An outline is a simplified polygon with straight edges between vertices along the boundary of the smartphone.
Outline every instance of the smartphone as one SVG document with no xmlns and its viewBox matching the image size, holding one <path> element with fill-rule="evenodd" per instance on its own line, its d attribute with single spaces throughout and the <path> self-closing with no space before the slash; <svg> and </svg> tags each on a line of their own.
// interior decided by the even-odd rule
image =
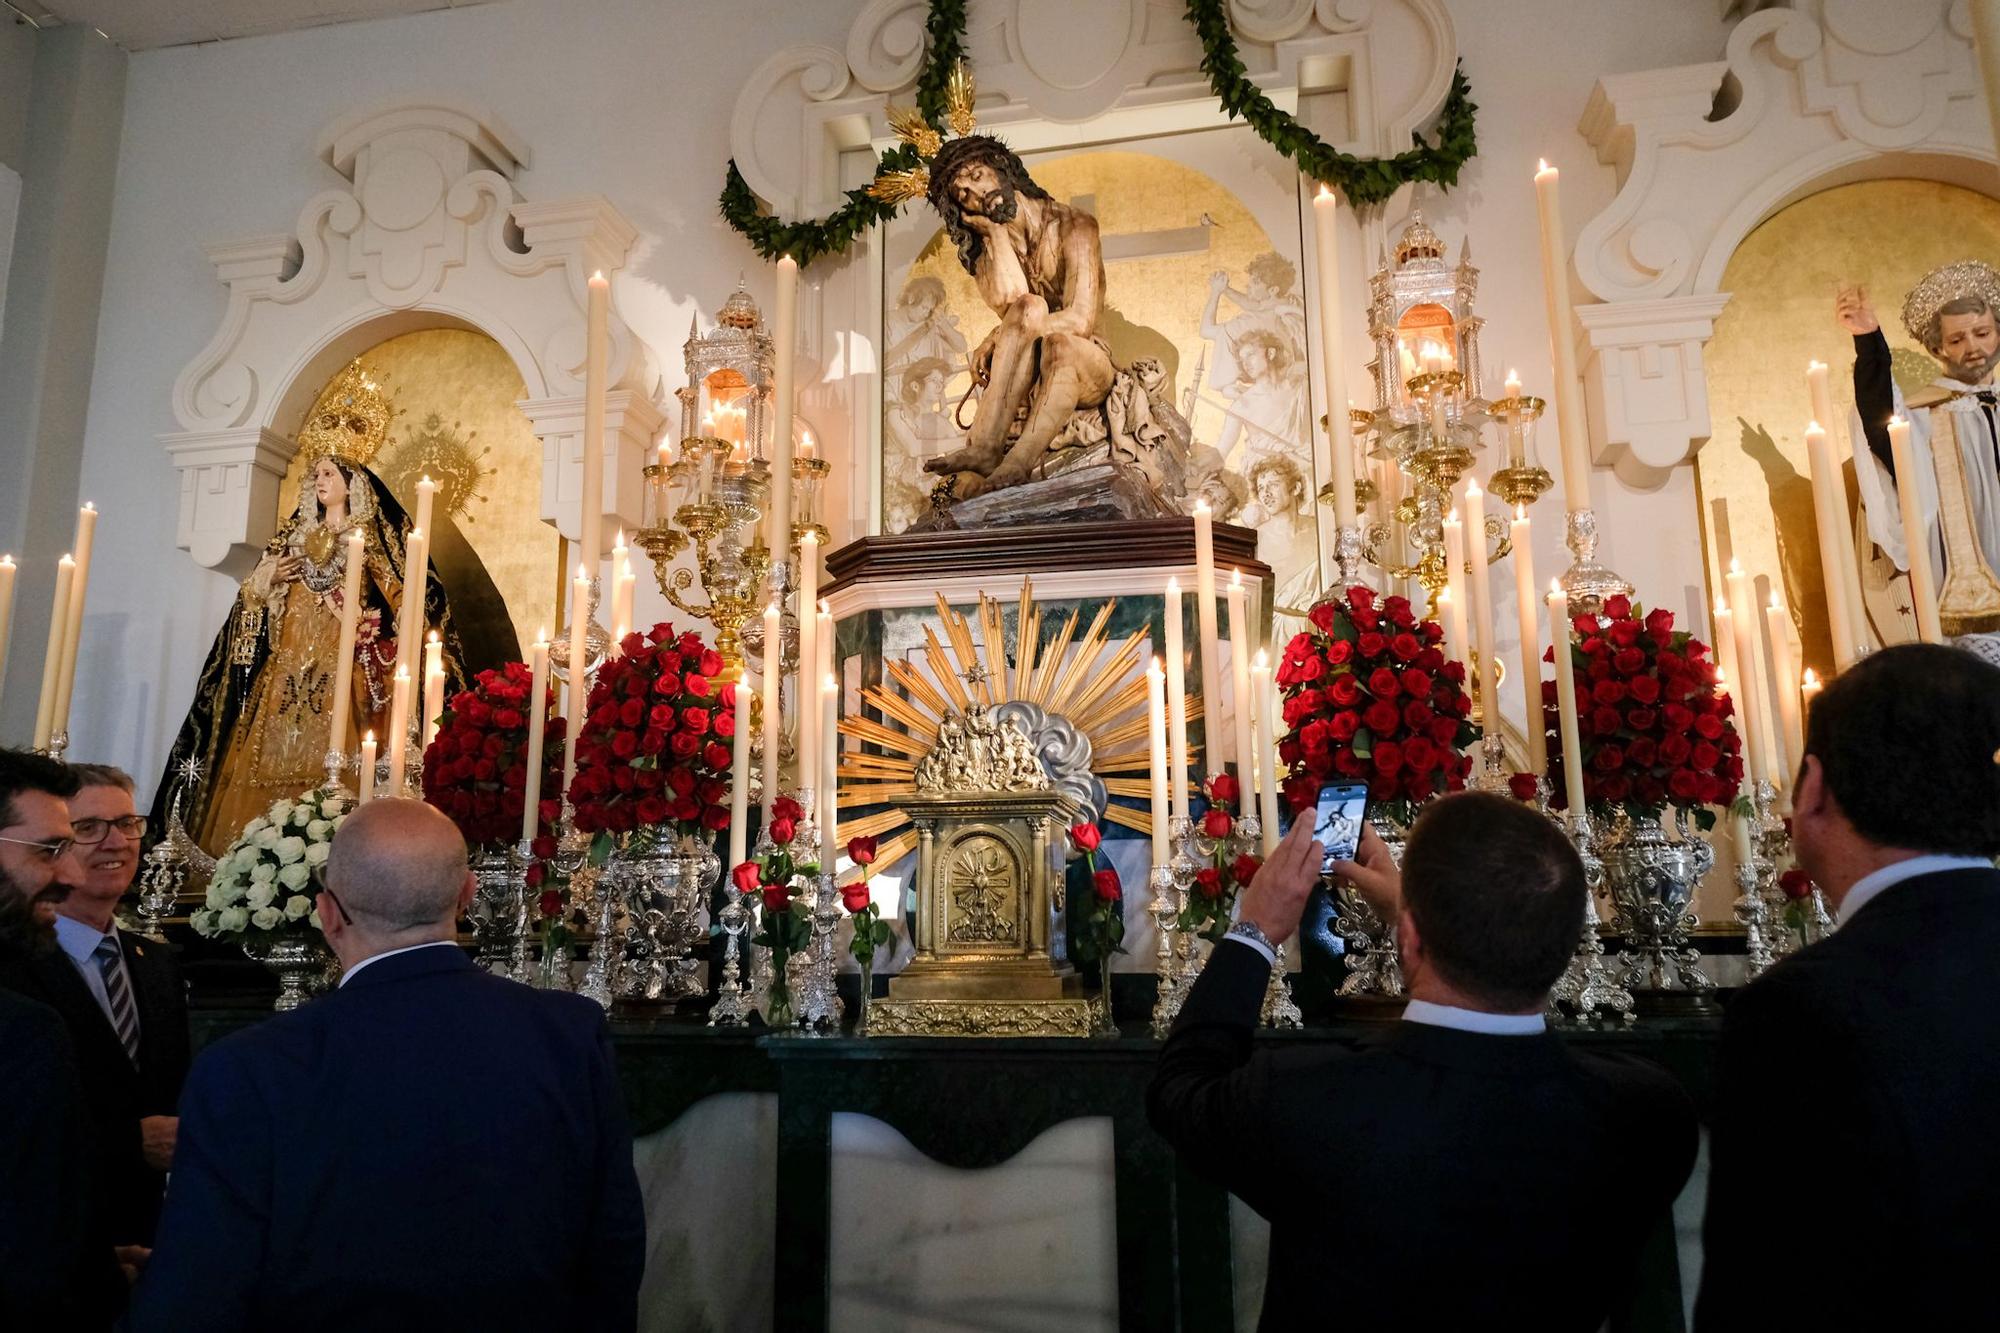
<svg viewBox="0 0 2000 1333">
<path fill-rule="evenodd" d="M 1351 861 L 1356 853 L 1367 808 L 1368 785 L 1363 783 L 1325 785 L 1319 792 L 1315 821 L 1315 838 L 1326 849 L 1321 874 L 1330 874 L 1336 861 Z"/>
</svg>

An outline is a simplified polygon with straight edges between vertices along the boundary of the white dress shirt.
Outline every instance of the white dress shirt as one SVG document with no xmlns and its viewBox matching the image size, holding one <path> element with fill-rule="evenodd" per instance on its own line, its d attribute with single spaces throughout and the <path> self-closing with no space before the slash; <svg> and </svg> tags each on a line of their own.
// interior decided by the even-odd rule
<svg viewBox="0 0 2000 1333">
<path fill-rule="evenodd" d="M 101 932 L 82 922 L 57 914 L 55 926 L 58 945 L 73 965 L 108 1021 L 115 1027 L 101 967 L 94 953 L 106 936 L 117 937 L 115 923 L 110 932 Z M 134 996 L 136 1017 L 136 992 L 123 953 L 121 941 L 120 956 L 115 966 L 125 974 L 127 992 Z"/>
<path fill-rule="evenodd" d="M 1402 1015 L 1402 1021 L 1491 1035 L 1530 1035 L 1545 1032 L 1546 1024 L 1543 1014 L 1507 1014 L 1473 1010 L 1414 999 L 1408 1001 Z"/>
<path fill-rule="evenodd" d="M 1993 863 L 1983 858 L 1953 855 L 1932 854 L 1919 856 L 1880 868 L 1856 881 L 1849 889 L 1837 912 L 1838 925 L 1844 925 L 1863 907 L 1884 891 L 1907 880 L 1923 875 L 1965 869 L 1993 869 Z"/>
<path fill-rule="evenodd" d="M 421 949 L 439 947 L 458 948 L 456 941 L 443 940 L 427 942 L 386 951 L 365 958 L 344 971 L 338 986 L 343 987 L 368 966 L 378 961 Z"/>
</svg>

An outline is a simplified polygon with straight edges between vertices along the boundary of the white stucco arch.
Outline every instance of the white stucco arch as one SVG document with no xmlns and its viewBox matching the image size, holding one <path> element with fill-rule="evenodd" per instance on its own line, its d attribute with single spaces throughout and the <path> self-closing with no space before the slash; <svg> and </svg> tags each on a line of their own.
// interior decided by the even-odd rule
<svg viewBox="0 0 2000 1333">
<path fill-rule="evenodd" d="M 615 314 L 615 279 L 637 235 L 607 200 L 593 196 L 547 203 L 521 201 L 512 182 L 527 153 L 510 131 L 476 109 L 428 98 L 369 109 L 344 117 L 320 136 L 319 155 L 351 182 L 307 201 L 292 231 L 211 246 L 207 253 L 229 294 L 216 335 L 176 378 L 172 402 L 181 430 L 160 437 L 181 476 L 177 542 L 204 566 L 237 575 L 253 562 L 276 522 L 276 490 L 295 449 L 290 436 L 320 387 L 349 359 L 387 338 L 428 327 L 461 327 L 493 337 L 521 373 L 528 394 L 519 405 L 544 443 L 542 516 L 572 535 L 579 526 L 585 287 L 590 272 L 601 270 L 615 278 L 604 513 L 632 527 L 639 519 L 640 469 L 664 419 L 653 401 L 658 378 L 652 353 Z"/>
</svg>

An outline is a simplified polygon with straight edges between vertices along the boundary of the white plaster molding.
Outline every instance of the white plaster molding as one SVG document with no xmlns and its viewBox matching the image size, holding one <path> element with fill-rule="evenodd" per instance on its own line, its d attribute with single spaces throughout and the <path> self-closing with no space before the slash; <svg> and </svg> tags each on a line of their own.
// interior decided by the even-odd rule
<svg viewBox="0 0 2000 1333">
<path fill-rule="evenodd" d="M 637 230 L 600 196 L 533 202 L 520 199 L 513 180 L 527 160 L 527 147 L 494 118 L 470 108 L 432 99 L 369 109 L 341 118 L 321 136 L 316 151 L 349 182 L 308 199 L 291 231 L 208 246 L 206 255 L 229 294 L 220 327 L 174 383 L 173 407 L 182 430 L 161 439 L 182 475 L 180 542 L 203 566 L 232 568 L 254 559 L 275 522 L 275 489 L 294 450 L 289 437 L 318 389 L 343 362 L 388 337 L 426 327 L 465 327 L 493 336 L 521 372 L 530 404 L 581 399 L 587 278 L 598 269 L 613 277 L 610 383 L 622 406 L 606 429 L 618 462 L 607 470 L 607 516 L 630 527 L 638 523 L 637 472 L 659 423 L 657 360 L 616 314 L 616 277 L 637 241 Z M 580 412 L 564 441 L 545 439 L 546 466 L 580 470 Z M 544 475 L 544 497 L 569 496 L 563 530 L 575 534 L 578 478 Z M 543 518 L 559 520 L 552 502 Z"/>
<path fill-rule="evenodd" d="M 1662 470 L 1688 458 L 1710 435 L 1700 351 L 1727 296 L 1718 290 L 1725 265 L 1745 236 L 1772 213 L 1807 194 L 1856 180 L 1904 176 L 1949 180 L 1990 192 L 1994 150 L 1963 0 L 1903 0 L 1894 6 L 1861 0 L 1799 0 L 1790 7 L 1752 11 L 1730 33 L 1722 61 L 1604 77 L 1595 86 L 1578 128 L 1619 181 L 1613 202 L 1583 227 L 1573 256 L 1581 282 L 1605 305 L 1577 307 L 1592 349 L 1586 372 L 1596 454 L 1636 485 L 1658 484 Z"/>
<path fill-rule="evenodd" d="M 1666 471 L 1687 461 L 1710 436 L 1710 422 L 1703 350 L 1729 297 L 1728 293 L 1650 301 L 1608 303 L 1577 308 L 1587 342 L 1584 365 L 1594 461 L 1612 466 L 1623 478 L 1644 489 Z"/>
<path fill-rule="evenodd" d="M 666 428 L 667 418 L 649 397 L 625 389 L 606 394 L 606 450 L 601 513 L 630 536 L 642 523 L 643 467 L 656 460 L 654 449 Z M 522 400 L 517 406 L 527 416 L 543 443 L 542 512 L 564 536 L 576 541 L 581 532 L 581 494 L 584 398 L 580 393 L 554 397 Z"/>
</svg>

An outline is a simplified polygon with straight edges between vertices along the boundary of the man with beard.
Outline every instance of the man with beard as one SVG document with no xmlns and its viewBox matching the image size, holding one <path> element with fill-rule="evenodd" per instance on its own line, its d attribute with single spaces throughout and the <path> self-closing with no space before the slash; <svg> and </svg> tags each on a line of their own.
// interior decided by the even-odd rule
<svg viewBox="0 0 2000 1333">
<path fill-rule="evenodd" d="M 965 448 L 925 462 L 925 471 L 959 477 L 958 499 L 1024 483 L 1077 409 L 1100 406 L 1112 388 L 1115 372 L 1107 345 L 1097 333 L 1105 282 L 1097 222 L 1088 214 L 1058 202 L 1032 180 L 1018 156 L 991 136 L 971 135 L 946 141 L 930 162 L 928 198 L 957 247 L 961 263 L 1001 322 L 972 353 L 972 373 L 983 389 Z M 1027 417 L 1011 447 L 1007 436 L 1023 412 Z"/>
<path fill-rule="evenodd" d="M 1951 411 L 1973 528 L 1988 568 L 2000 571 L 2000 430 L 1996 429 L 1995 365 L 2000 361 L 2000 272 L 1979 261 L 1962 261 L 1933 270 L 1907 295 L 1902 313 L 1906 331 L 1940 362 L 1944 372 L 1906 400 L 1893 380 L 1891 352 L 1864 287 L 1843 287 L 1836 299 L 1836 318 L 1855 340 L 1854 384 L 1856 420 L 1850 423 L 1852 434 L 1867 441 L 1868 457 L 1856 452 L 1857 480 L 1866 505 L 1871 537 L 1900 568 L 1908 569 L 1908 546 L 1901 520 L 1896 488 L 1915 484 L 1919 511 L 1928 530 L 1932 569 L 1945 575 L 1945 550 L 1938 524 L 1939 489 L 1930 449 L 1933 407 Z M 1908 418 L 1915 479 L 1897 476 L 1887 426 L 1893 414 Z"/>
<path fill-rule="evenodd" d="M 177 967 L 165 946 L 119 931 L 113 915 L 137 873 L 145 819 L 135 811 L 132 778 L 115 767 L 87 764 L 69 766 L 79 788 L 67 801 L 73 836 L 74 888 L 55 908 L 55 951 L 0 967 L 1 982 L 55 1009 L 67 1026 L 98 1139 L 93 1158 L 115 1243 L 151 1246 L 174 1145 L 176 1106 L 190 1057 L 185 992 Z"/>
<path fill-rule="evenodd" d="M 0 1327 L 78 1329 L 107 1327 L 123 1303 L 123 1287 L 95 1200 L 87 1151 L 91 1137 L 69 1040 L 56 1013 L 37 1002 L 0 989 L 0 1193 Z M 70 892 L 78 871 L 70 857 L 71 829 L 66 802 L 77 782 L 63 765 L 42 756 L 0 749 L 0 966 L 53 953 L 56 907 Z"/>
</svg>

